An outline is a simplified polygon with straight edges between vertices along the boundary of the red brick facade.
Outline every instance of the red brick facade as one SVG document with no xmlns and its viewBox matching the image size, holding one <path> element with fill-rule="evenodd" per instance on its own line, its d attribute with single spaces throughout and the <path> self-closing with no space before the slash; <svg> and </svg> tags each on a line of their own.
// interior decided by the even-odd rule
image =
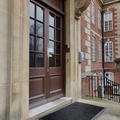
<svg viewBox="0 0 120 120">
<path fill-rule="evenodd" d="M 83 54 L 86 54 L 86 52 L 90 53 L 91 59 L 90 57 L 91 64 L 90 62 L 91 71 L 89 71 L 90 73 L 95 72 L 96 74 L 96 72 L 98 73 L 102 71 L 102 61 L 103 60 L 99 61 L 99 42 L 100 40 L 102 45 L 102 30 L 98 28 L 98 11 L 99 9 L 101 13 L 102 12 L 102 8 L 100 6 L 96 1 L 97 0 L 93 0 L 93 2 L 95 6 L 95 24 L 92 24 L 92 14 L 91 16 L 92 2 L 89 7 L 90 9 L 90 19 L 89 17 L 90 21 L 90 50 L 89 52 L 87 45 L 86 47 L 85 42 L 87 38 L 87 34 L 85 32 L 85 28 L 87 28 L 87 24 L 88 24 L 86 20 L 85 22 L 85 16 L 87 16 L 87 10 L 84 12 L 81 18 L 81 39 L 82 37 L 81 42 L 82 40 L 81 44 L 82 43 L 81 51 L 85 53 Z M 96 56 L 96 60 L 94 63 L 92 60 L 92 37 L 96 38 L 95 39 L 95 46 Z M 85 68 L 88 64 L 88 59 L 85 58 L 84 62 L 82 64 L 82 73 L 83 73 L 87 72 L 85 70 Z M 99 71 L 98 69 L 99 67 Z M 101 52 L 102 54 L 102 51 Z"/>
<path fill-rule="evenodd" d="M 117 39 L 116 39 L 118 35 L 117 24 L 118 20 L 117 22 L 117 18 L 118 14 L 117 16 L 118 9 L 116 7 L 115 9 L 115 4 L 111 5 L 109 7 L 109 5 L 103 9 L 104 13 L 108 12 L 112 12 L 113 16 L 112 15 L 113 26 L 113 30 L 110 32 L 104 32 L 104 42 L 111 41 L 113 42 L 113 58 L 116 59 L 118 54 L 118 48 Z M 105 68 L 105 72 L 112 72 L 114 75 L 114 81 L 118 83 L 120 83 L 120 72 L 117 72 L 116 69 L 116 64 L 113 60 L 113 62 L 105 62 L 104 64 Z"/>
<path fill-rule="evenodd" d="M 102 5 L 96 0 L 92 0 L 93 4 L 94 2 L 95 10 L 95 24 L 92 23 L 92 2 L 90 5 L 88 9 L 82 14 L 81 19 L 81 51 L 84 52 L 85 58 L 85 59 L 82 63 L 82 86 L 84 89 L 86 85 L 87 86 L 88 85 L 84 82 L 87 75 L 91 75 L 95 73 L 99 76 L 103 71 L 108 72 L 112 72 L 114 75 L 114 81 L 118 83 L 120 83 L 120 71 L 119 73 L 116 69 L 116 64 L 114 61 L 118 56 L 118 42 L 120 39 L 118 40 L 118 23 L 117 25 L 118 9 L 114 6 L 117 6 L 114 4 L 120 4 L 120 3 L 113 3 L 109 5 L 109 4 L 104 6 L 104 4 Z M 99 41 L 104 41 L 104 43 L 108 41 L 112 41 L 113 43 L 113 62 L 106 62 L 102 60 L 100 62 L 99 57 Z M 106 13 L 107 12 L 112 12 L 112 19 L 113 27 L 112 31 L 108 32 L 104 32 L 103 30 L 103 37 L 102 35 L 102 26 L 103 28 L 104 31 L 104 13 Z M 101 13 L 103 13 L 103 22 L 101 29 L 98 28 L 98 11 L 99 9 Z M 95 56 L 96 60 L 94 61 L 92 61 L 92 37 L 96 38 L 95 39 Z M 102 56 L 104 55 L 102 51 L 101 50 Z M 84 93 L 86 91 L 82 91 L 84 95 Z M 104 71 L 103 68 L 103 63 L 104 65 Z M 102 14 L 101 15 L 101 20 L 102 18 Z M 87 28 L 87 32 L 86 34 L 86 30 Z M 90 68 L 89 69 L 89 70 L 86 69 Z M 89 33 L 90 31 L 90 35 Z M 86 44 L 87 42 L 87 46 Z M 89 56 L 90 54 L 90 58 Z M 101 21 L 102 23 L 102 20 Z M 89 46 L 91 47 L 88 47 Z"/>
</svg>

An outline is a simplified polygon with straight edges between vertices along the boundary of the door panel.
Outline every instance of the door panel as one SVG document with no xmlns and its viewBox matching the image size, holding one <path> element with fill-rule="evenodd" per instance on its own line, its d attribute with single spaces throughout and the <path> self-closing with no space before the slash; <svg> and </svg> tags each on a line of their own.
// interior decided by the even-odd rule
<svg viewBox="0 0 120 120">
<path fill-rule="evenodd" d="M 62 35 L 62 17 L 57 14 L 53 13 L 55 12 L 49 11 L 49 27 L 50 29 L 51 27 L 54 31 L 54 33 L 52 35 L 53 36 L 51 40 L 51 33 L 52 32 L 49 32 L 49 72 L 48 77 L 50 85 L 49 88 L 49 92 L 50 96 L 53 96 L 55 94 L 59 94 L 63 92 L 63 81 L 64 83 L 63 74 L 63 63 L 62 59 L 61 59 L 63 55 L 62 46 L 63 42 Z M 49 29 L 49 31 L 51 30 Z"/>
<path fill-rule="evenodd" d="M 54 93 L 55 92 L 59 92 L 63 90 L 61 89 L 62 87 L 62 81 L 61 83 L 62 77 L 60 76 L 51 76 L 50 79 L 50 94 Z"/>
<path fill-rule="evenodd" d="M 51 97 L 59 98 L 55 96 L 59 95 L 61 97 L 65 93 L 63 92 L 64 86 L 64 71 L 63 62 L 64 64 L 63 57 L 63 39 L 62 35 L 63 29 L 62 23 L 63 19 L 62 16 L 55 12 L 40 4 L 33 1 L 31 1 L 30 4 L 30 59 L 30 69 L 29 73 L 30 79 L 30 85 L 29 89 L 30 93 L 30 104 L 32 104 L 36 102 L 39 102 L 44 103 L 49 101 L 49 99 L 53 100 L 55 99 Z M 44 100 L 45 102 L 42 101 Z"/>
<path fill-rule="evenodd" d="M 30 68 L 29 72 L 30 80 L 30 85 L 29 89 L 30 93 L 29 95 L 30 99 L 30 104 L 34 102 L 38 101 L 45 98 L 46 96 L 46 64 L 46 54 L 45 50 L 46 46 L 45 42 L 46 40 L 44 36 L 45 36 L 45 23 L 44 19 L 45 15 L 45 11 L 44 7 L 38 5 L 33 2 L 30 2 Z"/>
<path fill-rule="evenodd" d="M 30 81 L 30 97 L 36 96 L 41 95 L 39 96 L 44 96 L 45 95 L 44 90 L 44 78 L 37 78 L 39 79 L 36 78 Z"/>
</svg>

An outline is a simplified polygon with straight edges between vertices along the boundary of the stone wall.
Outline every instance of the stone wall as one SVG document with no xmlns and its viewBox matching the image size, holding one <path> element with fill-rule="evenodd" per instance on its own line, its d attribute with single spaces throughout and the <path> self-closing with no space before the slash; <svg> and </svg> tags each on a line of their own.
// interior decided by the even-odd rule
<svg viewBox="0 0 120 120">
<path fill-rule="evenodd" d="M 9 52 L 9 40 L 8 42 L 9 36 L 9 20 L 8 22 L 9 18 L 9 0 L 0 0 L 0 97 L 1 95 L 0 102 L 0 120 L 6 120 L 7 113 L 8 101 L 9 95 L 7 94 L 8 92 L 9 84 L 8 84 L 10 80 L 9 76 L 8 78 L 9 70 L 10 70 L 9 67 L 10 66 L 9 63 L 10 63 L 9 58 L 10 57 Z"/>
<path fill-rule="evenodd" d="M 28 89 L 29 83 L 29 36 L 29 0 L 18 0 L 20 1 L 12 0 L 1 0 L 0 3 L 0 38 L 1 36 L 0 45 L 0 59 L 1 57 L 0 63 L 1 67 L 0 68 L 0 73 L 1 77 L 0 82 L 0 93 L 1 97 L 0 102 L 0 120 L 8 120 L 6 119 L 13 120 L 24 120 L 28 118 L 28 107 L 29 109 L 28 103 L 29 93 Z"/>
</svg>

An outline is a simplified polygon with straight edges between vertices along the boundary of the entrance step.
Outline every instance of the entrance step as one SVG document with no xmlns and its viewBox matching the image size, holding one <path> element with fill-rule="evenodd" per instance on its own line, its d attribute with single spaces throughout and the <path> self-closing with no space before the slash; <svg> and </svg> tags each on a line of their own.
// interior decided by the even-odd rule
<svg viewBox="0 0 120 120">
<path fill-rule="evenodd" d="M 64 97 L 61 98 L 57 100 L 46 104 L 32 109 L 29 111 L 29 114 L 30 120 L 35 120 L 42 117 L 47 115 L 60 109 L 72 103 L 72 98 Z"/>
</svg>

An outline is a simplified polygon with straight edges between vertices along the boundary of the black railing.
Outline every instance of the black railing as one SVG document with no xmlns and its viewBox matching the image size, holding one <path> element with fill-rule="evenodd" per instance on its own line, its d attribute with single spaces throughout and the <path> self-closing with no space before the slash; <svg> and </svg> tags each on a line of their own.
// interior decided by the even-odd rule
<svg viewBox="0 0 120 120">
<path fill-rule="evenodd" d="M 120 84 L 117 83 L 113 81 L 108 79 L 107 77 L 99 76 L 90 76 L 86 77 L 86 79 L 82 80 L 82 84 L 83 86 L 82 91 L 84 95 L 85 96 L 90 97 L 94 97 L 103 98 L 114 101 L 115 102 L 119 102 L 120 104 Z"/>
</svg>

